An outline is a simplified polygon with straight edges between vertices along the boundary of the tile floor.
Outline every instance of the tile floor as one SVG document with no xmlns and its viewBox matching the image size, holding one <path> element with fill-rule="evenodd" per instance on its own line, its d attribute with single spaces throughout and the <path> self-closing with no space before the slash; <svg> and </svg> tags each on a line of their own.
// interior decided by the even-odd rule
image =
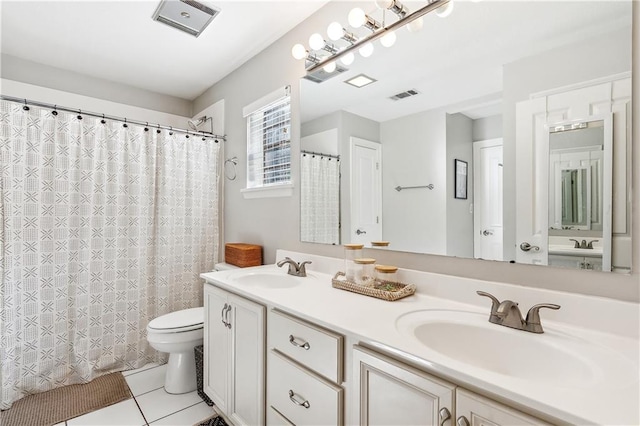
<svg viewBox="0 0 640 426">
<path fill-rule="evenodd" d="M 132 425 L 138 426 L 154 425 L 191 426 L 214 415 L 215 410 L 204 403 L 196 391 L 187 394 L 177 395 L 168 394 L 163 387 L 166 365 L 149 364 L 139 369 L 123 372 L 132 394 L 133 398 L 121 402 L 81 416 L 60 423 L 54 426 L 86 426 L 93 425 L 113 426 Z"/>
</svg>

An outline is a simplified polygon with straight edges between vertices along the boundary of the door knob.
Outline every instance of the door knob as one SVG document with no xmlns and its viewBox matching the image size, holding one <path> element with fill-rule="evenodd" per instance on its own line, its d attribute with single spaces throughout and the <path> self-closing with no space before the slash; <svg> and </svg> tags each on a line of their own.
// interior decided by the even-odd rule
<svg viewBox="0 0 640 426">
<path fill-rule="evenodd" d="M 523 251 L 528 252 L 532 250 L 536 252 L 537 252 L 541 249 L 537 246 L 531 245 L 531 244 L 527 242 L 524 242 L 520 244 L 520 249 Z"/>
<path fill-rule="evenodd" d="M 485 230 L 481 233 L 485 236 L 493 235 L 493 231 L 489 230 Z"/>
<path fill-rule="evenodd" d="M 366 234 L 366 231 L 360 230 L 362 229 L 357 229 L 356 232 L 357 235 Z"/>
</svg>

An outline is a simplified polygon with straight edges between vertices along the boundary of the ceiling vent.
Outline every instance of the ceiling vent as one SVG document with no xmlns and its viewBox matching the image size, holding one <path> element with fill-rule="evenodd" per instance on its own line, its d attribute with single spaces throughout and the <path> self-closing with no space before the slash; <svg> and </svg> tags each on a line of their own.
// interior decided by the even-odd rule
<svg viewBox="0 0 640 426">
<path fill-rule="evenodd" d="M 194 36 L 198 37 L 213 19 L 220 13 L 220 9 L 202 4 L 192 0 L 162 0 L 153 15 L 153 19 Z"/>
<path fill-rule="evenodd" d="M 316 71 L 312 73 L 309 73 L 303 77 L 316 83 L 320 83 L 325 81 L 349 70 L 348 69 L 336 63 L 336 70 L 330 73 L 321 68 Z"/>
<path fill-rule="evenodd" d="M 407 98 L 413 96 L 420 94 L 417 90 L 413 89 L 404 92 L 398 93 L 388 98 L 395 101 Z"/>
</svg>

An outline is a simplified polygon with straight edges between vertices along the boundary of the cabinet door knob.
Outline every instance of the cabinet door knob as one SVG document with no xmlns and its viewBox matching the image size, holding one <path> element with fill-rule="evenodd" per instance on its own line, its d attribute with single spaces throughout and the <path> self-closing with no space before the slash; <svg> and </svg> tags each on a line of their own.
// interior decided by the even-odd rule
<svg viewBox="0 0 640 426">
<path fill-rule="evenodd" d="M 310 348 L 310 344 L 304 340 L 303 343 L 298 343 L 293 335 L 290 335 L 289 338 L 289 342 L 294 346 L 302 348 L 306 350 L 309 350 Z"/>
<path fill-rule="evenodd" d="M 301 406 L 307 409 L 310 407 L 310 404 L 308 400 L 301 401 L 293 397 L 297 396 L 294 392 L 293 390 L 289 390 L 289 397 L 291 401 L 295 404 L 299 406 Z"/>
<path fill-rule="evenodd" d="M 458 418 L 456 422 L 457 424 L 457 426 L 470 426 L 470 424 L 468 420 L 463 416 L 458 417 Z"/>
<path fill-rule="evenodd" d="M 449 410 L 446 407 L 439 410 L 439 426 L 443 426 L 446 421 L 450 419 L 451 419 L 451 414 Z"/>
</svg>

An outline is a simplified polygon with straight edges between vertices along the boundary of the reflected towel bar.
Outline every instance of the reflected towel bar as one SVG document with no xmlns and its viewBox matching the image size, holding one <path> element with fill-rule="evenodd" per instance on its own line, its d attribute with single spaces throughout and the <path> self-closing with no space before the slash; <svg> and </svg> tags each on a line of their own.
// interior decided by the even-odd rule
<svg viewBox="0 0 640 426">
<path fill-rule="evenodd" d="M 429 190 L 433 190 L 434 189 L 434 185 L 432 184 L 428 184 L 430 185 L 418 186 L 399 186 L 395 187 L 395 190 L 399 192 L 403 190 L 404 189 L 409 189 L 428 188 Z"/>
</svg>

